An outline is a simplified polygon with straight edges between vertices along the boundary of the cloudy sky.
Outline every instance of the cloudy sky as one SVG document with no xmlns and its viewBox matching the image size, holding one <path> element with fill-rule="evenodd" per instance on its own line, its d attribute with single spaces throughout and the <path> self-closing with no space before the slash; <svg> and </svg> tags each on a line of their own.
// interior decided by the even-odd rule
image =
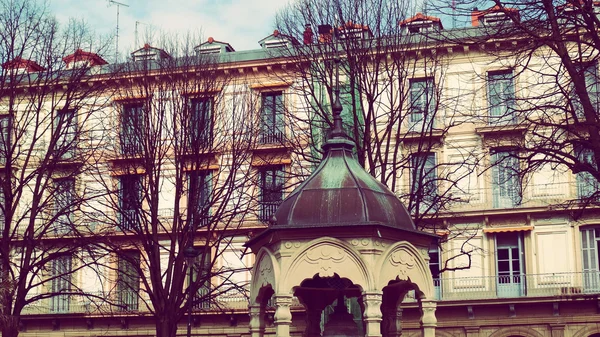
<svg viewBox="0 0 600 337">
<path fill-rule="evenodd" d="M 228 42 L 237 50 L 246 50 L 259 48 L 257 41 L 271 34 L 274 28 L 274 21 L 275 13 L 286 5 L 290 0 L 114 0 L 129 5 L 120 7 L 119 28 L 119 49 L 122 54 L 134 50 L 136 21 L 138 28 L 138 46 L 144 45 L 143 37 L 146 31 L 162 31 L 168 33 L 178 33 L 193 32 L 202 36 L 203 40 L 212 37 L 216 40 Z M 49 0 L 50 9 L 61 22 L 65 22 L 70 18 L 75 18 L 83 20 L 99 34 L 109 35 L 115 33 L 116 26 L 117 6 L 109 4 L 109 0 Z"/>
</svg>

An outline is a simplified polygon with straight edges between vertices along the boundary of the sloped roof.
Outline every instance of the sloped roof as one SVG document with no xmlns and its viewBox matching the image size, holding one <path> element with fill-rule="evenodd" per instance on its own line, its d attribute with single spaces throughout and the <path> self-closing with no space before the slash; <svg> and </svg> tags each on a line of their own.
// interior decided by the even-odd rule
<svg viewBox="0 0 600 337">
<path fill-rule="evenodd" d="M 29 72 L 41 71 L 45 69 L 44 68 L 34 61 L 21 58 L 22 57 L 17 56 L 13 60 L 3 63 L 2 66 L 3 69 L 25 69 Z"/>
<path fill-rule="evenodd" d="M 72 62 L 83 61 L 89 61 L 91 65 L 103 65 L 109 63 L 97 54 L 91 52 L 87 52 L 80 49 L 77 49 L 74 53 L 63 57 L 63 61 L 68 64 Z"/>
</svg>

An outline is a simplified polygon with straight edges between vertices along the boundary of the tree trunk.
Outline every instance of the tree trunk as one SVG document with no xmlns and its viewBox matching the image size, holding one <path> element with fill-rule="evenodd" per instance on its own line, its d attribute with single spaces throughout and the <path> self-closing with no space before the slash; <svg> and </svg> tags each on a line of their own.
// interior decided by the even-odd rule
<svg viewBox="0 0 600 337">
<path fill-rule="evenodd" d="M 2 326 L 1 330 L 2 334 L 1 336 L 4 337 L 17 337 L 19 334 L 19 327 L 18 323 L 19 319 L 14 316 L 9 315 L 0 317 L 0 326 Z"/>
<path fill-rule="evenodd" d="M 176 337 L 177 331 L 177 322 L 171 317 L 164 316 L 156 320 L 156 337 Z"/>
</svg>

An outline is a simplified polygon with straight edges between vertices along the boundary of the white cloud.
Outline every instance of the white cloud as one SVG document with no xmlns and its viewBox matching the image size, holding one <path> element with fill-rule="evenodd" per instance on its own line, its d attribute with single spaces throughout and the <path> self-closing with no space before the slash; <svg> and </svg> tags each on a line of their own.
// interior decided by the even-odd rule
<svg viewBox="0 0 600 337">
<path fill-rule="evenodd" d="M 143 38 L 145 31 L 162 31 L 168 34 L 184 34 L 188 32 L 201 33 L 204 41 L 210 36 L 220 41 L 228 42 L 237 50 L 246 50 L 259 48 L 258 41 L 272 33 L 274 26 L 274 18 L 277 11 L 282 8 L 290 1 L 262 0 L 175 0 L 168 1 L 159 0 L 119 0 L 119 2 L 126 3 L 129 7 L 120 6 L 119 31 L 119 44 L 121 53 L 128 53 L 145 42 Z M 50 9 L 62 23 L 71 18 L 83 19 L 99 34 L 115 34 L 117 5 L 109 5 L 108 0 L 50 0 Z M 138 26 L 139 43 L 135 46 L 135 31 L 136 21 L 140 22 Z"/>
</svg>

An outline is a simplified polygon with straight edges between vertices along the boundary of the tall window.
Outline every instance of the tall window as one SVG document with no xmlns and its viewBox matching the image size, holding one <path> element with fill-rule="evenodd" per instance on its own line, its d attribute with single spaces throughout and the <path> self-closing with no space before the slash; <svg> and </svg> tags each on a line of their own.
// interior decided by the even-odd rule
<svg viewBox="0 0 600 337">
<path fill-rule="evenodd" d="M 188 273 L 192 271 L 192 284 L 197 288 L 192 304 L 194 309 L 208 309 L 210 306 L 211 273 L 212 260 L 209 248 L 205 250 L 203 248 L 195 248 L 202 252 L 197 257 L 192 270 L 188 270 Z"/>
<path fill-rule="evenodd" d="M 134 311 L 138 310 L 138 302 L 140 278 L 137 267 L 138 268 L 140 264 L 140 257 L 139 252 L 135 251 L 122 252 L 118 260 L 117 283 L 117 297 L 119 308 L 124 311 Z"/>
<path fill-rule="evenodd" d="M 9 156 L 10 148 L 11 144 L 10 121 L 10 115 L 1 115 L 0 118 L 0 165 L 4 166 L 7 164 L 7 160 Z"/>
<path fill-rule="evenodd" d="M 73 213 L 75 194 L 75 180 L 71 178 L 64 179 L 57 179 L 54 181 L 55 187 L 55 222 L 53 228 L 54 234 L 66 234 L 70 232 L 73 227 Z"/>
<path fill-rule="evenodd" d="M 189 223 L 195 228 L 208 225 L 210 221 L 210 195 L 212 188 L 212 171 L 190 171 L 188 174 L 188 213 Z"/>
<path fill-rule="evenodd" d="M 212 142 L 213 130 L 213 109 L 214 101 L 212 97 L 203 97 L 201 98 L 194 98 L 190 99 L 190 116 L 188 132 L 188 141 L 189 149 L 192 151 L 205 148 L 210 146 Z"/>
<path fill-rule="evenodd" d="M 76 148 L 77 124 L 77 115 L 75 110 L 71 109 L 63 109 L 57 111 L 54 120 L 54 129 L 56 141 L 56 148 L 55 152 L 58 158 L 65 160 L 71 159 L 74 157 Z"/>
<path fill-rule="evenodd" d="M 524 273 L 522 251 L 523 253 L 523 236 L 519 233 L 510 232 L 508 233 L 500 233 L 496 234 L 496 252 L 497 274 L 497 291 L 499 297 L 517 297 L 524 294 L 524 287 L 522 278 Z"/>
<path fill-rule="evenodd" d="M 441 298 L 441 290 L 440 267 L 440 253 L 438 247 L 434 246 L 429 249 L 429 266 L 432 276 L 434 284 L 435 299 L 440 300 Z"/>
<path fill-rule="evenodd" d="M 259 140 L 261 143 L 266 144 L 281 143 L 284 139 L 284 123 L 283 100 L 283 94 L 280 90 L 273 92 L 263 92 L 262 95 L 261 122 L 261 132 Z"/>
<path fill-rule="evenodd" d="M 435 206 L 435 202 L 437 194 L 437 184 L 436 161 L 435 153 L 421 153 L 411 155 L 411 173 L 410 177 L 411 181 L 411 192 L 414 201 L 413 205 L 417 206 L 420 213 L 423 213 L 433 209 Z"/>
<path fill-rule="evenodd" d="M 283 166 L 273 166 L 260 170 L 260 185 L 261 189 L 260 200 L 260 212 L 259 216 L 261 221 L 268 221 L 274 214 L 277 208 L 281 203 L 283 199 L 284 173 L 284 169 Z"/>
<path fill-rule="evenodd" d="M 409 127 L 409 131 L 420 132 L 425 131 L 429 131 L 434 127 L 433 120 L 436 102 L 433 78 L 424 78 L 422 79 L 414 79 L 410 80 L 410 104 Z"/>
<path fill-rule="evenodd" d="M 51 312 L 69 312 L 69 302 L 71 286 L 72 257 L 69 255 L 64 255 L 57 258 L 52 261 L 52 272 L 51 291 L 53 295 L 50 299 Z"/>
<path fill-rule="evenodd" d="M 596 292 L 600 291 L 600 267 L 599 269 L 600 255 L 599 245 L 600 239 L 600 227 L 581 228 L 582 252 L 582 259 L 584 288 L 586 292 Z"/>
<path fill-rule="evenodd" d="M 120 213 L 119 225 L 121 230 L 135 230 L 139 228 L 142 202 L 142 191 L 141 187 L 142 177 L 141 175 L 125 175 L 120 177 L 120 187 L 119 191 Z"/>
<path fill-rule="evenodd" d="M 598 85 L 597 63 L 595 63 L 590 64 L 580 65 L 577 70 L 582 74 L 585 80 L 586 90 L 589 97 L 591 103 L 597 115 L 599 110 L 600 100 L 600 91 Z M 576 116 L 580 121 L 584 121 L 584 113 L 582 104 L 578 95 L 574 93 L 572 95 L 572 101 Z"/>
<path fill-rule="evenodd" d="M 516 122 L 516 116 L 514 108 L 515 94 L 512 71 L 501 71 L 497 72 L 489 72 L 487 78 L 489 121 L 489 125 L 501 125 L 512 124 Z"/>
<path fill-rule="evenodd" d="M 589 172 L 579 172 L 576 177 L 578 198 L 590 198 L 600 190 L 600 184 L 596 178 Z M 575 154 L 579 162 L 583 164 L 589 164 L 595 171 L 596 165 L 594 155 L 591 149 L 579 146 L 575 148 Z"/>
<path fill-rule="evenodd" d="M 142 153 L 143 146 L 144 122 L 144 104 L 140 102 L 138 103 L 132 103 L 124 104 L 122 108 L 121 119 L 120 141 L 122 154 L 127 155 L 138 155 Z"/>
<path fill-rule="evenodd" d="M 492 188 L 492 199 L 494 208 L 508 208 L 518 206 L 521 202 L 520 166 L 518 158 L 516 157 L 516 153 L 512 151 L 498 151 L 492 154 L 491 158 Z"/>
</svg>

